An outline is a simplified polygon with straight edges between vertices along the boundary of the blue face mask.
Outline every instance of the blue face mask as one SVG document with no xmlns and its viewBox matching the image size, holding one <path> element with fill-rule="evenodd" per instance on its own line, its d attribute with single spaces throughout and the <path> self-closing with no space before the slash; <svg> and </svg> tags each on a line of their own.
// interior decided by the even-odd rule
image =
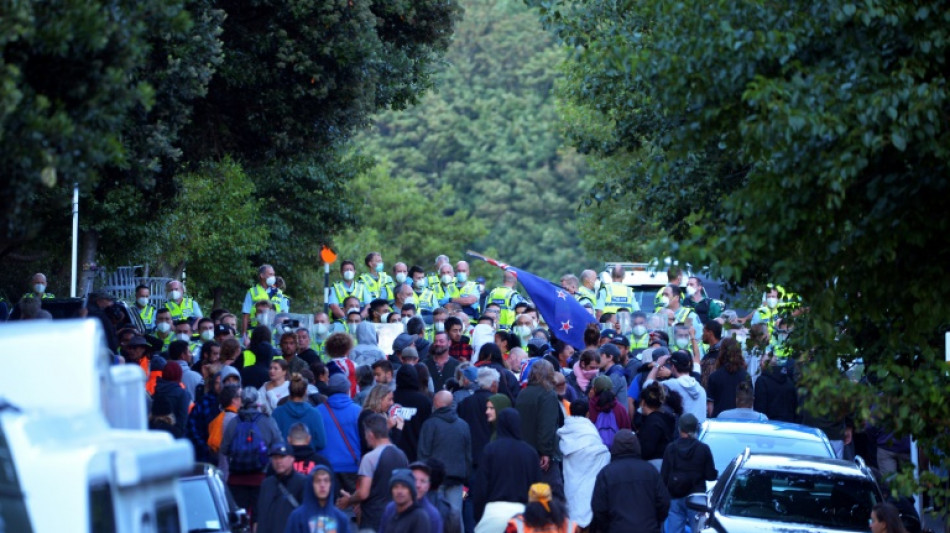
<svg viewBox="0 0 950 533">
<path fill-rule="evenodd" d="M 467 281 L 468 277 L 468 273 L 464 272 L 458 272 L 457 275 L 457 281 L 460 283 L 464 283 Z"/>
<path fill-rule="evenodd" d="M 375 271 L 379 273 L 384 271 L 384 263 L 382 262 L 378 262 L 375 267 Z"/>
</svg>

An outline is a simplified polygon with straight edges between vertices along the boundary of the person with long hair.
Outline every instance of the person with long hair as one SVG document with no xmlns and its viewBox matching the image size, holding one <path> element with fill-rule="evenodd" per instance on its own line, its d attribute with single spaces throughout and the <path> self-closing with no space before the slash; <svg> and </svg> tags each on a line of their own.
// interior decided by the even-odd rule
<svg viewBox="0 0 950 533">
<path fill-rule="evenodd" d="M 908 533 L 901 520 L 899 511 L 894 505 L 886 502 L 881 502 L 874 506 L 872 509 L 869 521 L 869 525 L 871 533 Z"/>
<path fill-rule="evenodd" d="M 660 383 L 654 382 L 643 389 L 640 407 L 643 418 L 637 433 L 641 446 L 641 458 L 658 468 L 663 457 L 666 447 L 675 437 L 676 418 L 674 414 L 662 408 L 666 401 L 667 391 Z"/>
<path fill-rule="evenodd" d="M 564 504 L 557 499 L 552 498 L 551 487 L 545 483 L 536 483 L 530 486 L 528 497 L 528 502 L 523 512 L 513 517 L 508 523 L 505 533 L 537 532 L 564 533 L 574 533 L 579 531 L 579 526 L 568 517 Z"/>
<path fill-rule="evenodd" d="M 614 434 L 610 434 L 605 428 L 612 426 L 609 421 L 601 420 L 602 417 L 612 417 L 618 431 L 622 429 L 632 429 L 631 419 L 626 410 L 617 400 L 613 392 L 613 384 L 607 376 L 599 376 L 593 380 L 588 394 L 589 402 L 589 410 L 588 417 L 598 429 L 604 443 L 609 448 L 612 444 Z"/>
<path fill-rule="evenodd" d="M 264 400 L 262 403 L 262 411 L 270 415 L 276 407 L 281 399 L 289 395 L 289 382 L 287 379 L 289 368 L 289 364 L 284 359 L 275 359 L 270 363 L 269 374 L 270 380 L 261 388 L 264 393 Z"/>
<path fill-rule="evenodd" d="M 390 441 L 394 443 L 399 442 L 404 422 L 399 416 L 390 416 L 389 412 L 394 403 L 393 398 L 393 391 L 385 386 L 374 386 L 370 391 L 366 399 L 361 412 L 358 418 L 358 426 L 360 429 L 360 444 L 363 455 L 370 452 L 371 450 L 365 436 L 365 431 L 364 422 L 371 414 L 380 414 L 386 417 L 390 430 Z"/>
<path fill-rule="evenodd" d="M 739 383 L 750 380 L 746 367 L 746 363 L 741 347 L 735 339 L 730 337 L 721 341 L 721 352 L 718 369 L 711 374 L 706 388 L 707 398 L 707 417 L 717 417 L 722 411 L 736 408 L 736 394 Z"/>
</svg>

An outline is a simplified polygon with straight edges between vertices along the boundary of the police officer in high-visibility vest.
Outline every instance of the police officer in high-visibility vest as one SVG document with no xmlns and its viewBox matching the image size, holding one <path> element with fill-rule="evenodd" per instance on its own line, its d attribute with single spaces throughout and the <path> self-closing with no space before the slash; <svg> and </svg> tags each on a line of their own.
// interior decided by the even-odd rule
<svg viewBox="0 0 950 533">
<path fill-rule="evenodd" d="M 431 321 L 431 313 L 438 305 L 435 295 L 429 287 L 427 278 L 422 268 L 414 264 L 409 271 L 409 275 L 413 282 L 413 295 L 414 301 L 412 302 L 415 306 L 418 314 L 427 322 Z"/>
<path fill-rule="evenodd" d="M 166 307 L 161 307 L 156 310 L 155 317 L 155 328 L 154 335 L 163 343 L 163 349 L 167 349 L 168 345 L 175 340 L 174 322 L 170 312 Z"/>
<path fill-rule="evenodd" d="M 450 263 L 449 258 L 444 254 L 436 257 L 435 262 L 435 272 L 430 274 L 426 276 L 427 278 L 428 288 L 433 289 L 440 279 L 440 275 L 439 273 L 442 265 L 446 263 Z"/>
<path fill-rule="evenodd" d="M 326 340 L 331 333 L 331 325 L 329 315 L 323 312 L 319 312 L 314 315 L 314 325 L 312 331 L 312 338 L 310 342 L 310 348 L 315 351 L 320 360 L 325 363 L 330 362 L 326 354 L 325 349 Z"/>
<path fill-rule="evenodd" d="M 273 304 L 275 312 L 289 312 L 289 309 L 282 308 L 285 302 L 281 291 L 276 287 L 277 279 L 274 268 L 268 264 L 263 264 L 258 269 L 258 282 L 247 290 L 242 306 L 242 335 L 246 337 L 250 329 L 257 325 L 255 303 L 262 300 L 270 300 Z"/>
<path fill-rule="evenodd" d="M 683 280 L 683 272 L 681 268 L 672 265 L 667 271 L 667 273 L 669 284 L 676 287 L 676 292 L 680 293 L 681 297 L 684 293 L 681 287 Z M 666 306 L 661 300 L 663 296 L 666 286 L 658 288 L 655 298 L 655 311 L 658 311 Z"/>
<path fill-rule="evenodd" d="M 479 314 L 480 309 L 479 304 L 480 293 L 477 283 L 469 279 L 470 273 L 469 263 L 465 261 L 460 261 L 456 264 L 455 271 L 455 284 L 459 291 L 460 297 L 455 300 L 470 319 L 472 321 L 476 320 Z"/>
<path fill-rule="evenodd" d="M 582 271 L 580 279 L 580 283 L 575 294 L 575 298 L 581 305 L 592 309 L 596 308 L 597 302 L 597 293 L 599 281 L 595 271 L 589 269 Z"/>
<path fill-rule="evenodd" d="M 769 284 L 763 299 L 763 305 L 758 308 L 752 315 L 752 325 L 762 323 L 766 324 L 770 335 L 773 333 L 775 322 L 779 319 L 781 297 L 783 292 L 780 286 Z"/>
<path fill-rule="evenodd" d="M 46 291 L 47 287 L 47 277 L 42 273 L 35 273 L 31 279 L 30 284 L 31 291 L 24 294 L 21 298 L 31 299 L 38 296 L 43 299 L 54 299 L 55 295 Z"/>
<path fill-rule="evenodd" d="M 681 304 L 681 295 L 677 286 L 671 284 L 664 287 L 663 297 L 666 302 L 666 307 L 672 314 L 672 319 L 674 324 L 683 323 L 687 328 L 692 327 L 694 339 L 698 344 L 701 344 L 701 337 L 703 329 L 703 325 L 696 314 L 693 310 Z"/>
<path fill-rule="evenodd" d="M 370 271 L 360 276 L 360 280 L 363 284 L 369 293 L 371 300 L 380 299 L 384 299 L 390 301 L 394 299 L 393 291 L 394 285 L 394 280 L 384 271 L 385 265 L 379 252 L 371 252 L 365 257 L 364 262 Z"/>
<path fill-rule="evenodd" d="M 491 304 L 496 304 L 499 308 L 499 322 L 498 329 L 502 329 L 506 330 L 511 327 L 516 317 L 515 310 L 515 306 L 524 300 L 514 287 L 517 285 L 517 277 L 514 272 L 505 270 L 503 284 L 495 288 L 489 293 L 486 305 Z"/>
<path fill-rule="evenodd" d="M 349 260 L 344 260 L 341 264 L 340 270 L 343 280 L 335 283 L 331 289 L 328 302 L 333 319 L 339 321 L 345 320 L 346 312 L 349 310 L 344 309 L 342 305 L 347 297 L 355 297 L 360 303 L 361 307 L 369 304 L 371 299 L 365 285 L 361 281 L 356 279 L 356 270 L 355 263 Z"/>
<path fill-rule="evenodd" d="M 650 336 L 646 324 L 646 314 L 642 311 L 636 311 L 631 314 L 632 326 L 629 337 L 630 349 L 631 353 L 635 355 L 649 346 Z"/>
<path fill-rule="evenodd" d="M 633 290 L 629 287 L 622 283 L 624 276 L 624 271 L 623 267 L 619 265 L 615 265 L 611 273 L 611 282 L 604 285 L 598 295 L 597 310 L 598 319 L 604 313 L 615 313 L 622 308 L 631 311 L 639 311 L 639 306 L 635 298 Z"/>
<path fill-rule="evenodd" d="M 150 288 L 143 284 L 139 284 L 135 290 L 135 299 L 134 308 L 138 311 L 144 325 L 146 333 L 151 333 L 155 328 L 155 320 L 156 308 L 150 304 Z"/>
<path fill-rule="evenodd" d="M 166 285 L 166 294 L 167 300 L 164 306 L 170 311 L 173 321 L 184 320 L 195 318 L 199 318 L 203 317 L 200 307 L 197 302 L 190 297 L 186 297 L 182 283 L 176 280 L 171 280 Z"/>
</svg>

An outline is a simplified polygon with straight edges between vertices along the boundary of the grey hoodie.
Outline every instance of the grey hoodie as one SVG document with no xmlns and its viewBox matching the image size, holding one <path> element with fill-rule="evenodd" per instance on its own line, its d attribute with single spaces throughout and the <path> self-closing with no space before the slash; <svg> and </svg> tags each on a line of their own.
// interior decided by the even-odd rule
<svg viewBox="0 0 950 533">
<path fill-rule="evenodd" d="M 349 356 L 356 366 L 369 366 L 381 359 L 385 358 L 385 355 L 378 346 L 376 329 L 371 322 L 360 322 L 356 328 L 356 335 L 357 343 L 353 348 Z"/>
<path fill-rule="evenodd" d="M 700 423 L 706 421 L 707 399 L 706 392 L 697 380 L 688 375 L 682 375 L 677 378 L 671 378 L 662 382 L 668 390 L 677 392 L 682 397 L 684 413 L 686 412 L 694 414 Z M 647 380 L 644 384 L 645 387 L 651 384 L 654 380 Z"/>
</svg>

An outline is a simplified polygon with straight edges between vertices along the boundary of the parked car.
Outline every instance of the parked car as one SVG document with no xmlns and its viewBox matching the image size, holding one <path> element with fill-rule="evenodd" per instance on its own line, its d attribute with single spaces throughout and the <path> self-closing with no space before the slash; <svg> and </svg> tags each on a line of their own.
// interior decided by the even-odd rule
<svg viewBox="0 0 950 533">
<path fill-rule="evenodd" d="M 826 435 L 821 430 L 808 426 L 786 422 L 770 421 L 763 422 L 738 419 L 709 419 L 704 422 L 698 439 L 710 447 L 717 471 L 721 472 L 741 453 L 748 447 L 753 454 L 765 453 L 776 454 L 793 454 L 829 458 L 835 458 L 833 449 Z"/>
<path fill-rule="evenodd" d="M 180 478 L 180 484 L 184 502 L 185 519 L 188 533 L 221 532 L 250 532 L 249 519 L 245 510 L 237 506 L 217 468 L 207 463 L 196 463 L 191 474 Z"/>
<path fill-rule="evenodd" d="M 714 489 L 710 492 L 693 494 L 687 497 L 687 508 L 702 513 L 699 527 L 693 531 L 729 533 L 756 532 L 770 532 L 866 531 L 871 510 L 883 497 L 870 471 L 859 457 L 853 462 L 834 459 L 778 454 L 751 454 L 748 449 L 730 463 L 722 473 Z"/>
</svg>

